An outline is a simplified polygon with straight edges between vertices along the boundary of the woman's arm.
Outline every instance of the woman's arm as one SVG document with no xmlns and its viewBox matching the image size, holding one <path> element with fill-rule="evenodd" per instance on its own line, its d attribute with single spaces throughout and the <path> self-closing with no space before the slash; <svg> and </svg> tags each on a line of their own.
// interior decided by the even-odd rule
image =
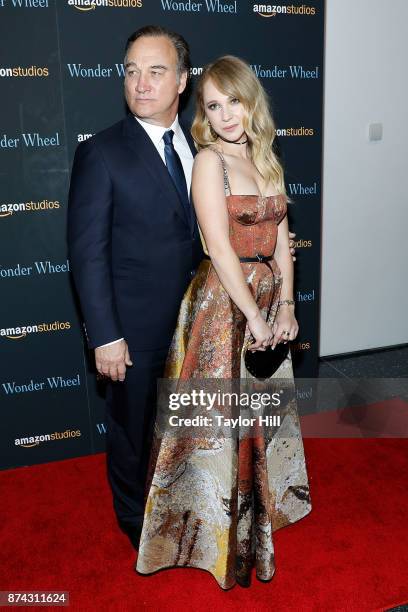
<svg viewBox="0 0 408 612">
<path fill-rule="evenodd" d="M 274 257 L 282 273 L 282 282 L 280 300 L 288 299 L 293 301 L 294 268 L 292 256 L 290 252 L 288 221 L 286 214 L 278 226 L 278 234 Z M 272 327 L 274 335 L 272 346 L 273 349 L 278 342 L 292 340 L 297 336 L 299 327 L 294 314 L 294 305 L 282 304 L 279 308 Z M 286 330 L 290 334 L 285 334 Z"/>
<path fill-rule="evenodd" d="M 292 256 L 290 252 L 289 238 L 288 219 L 286 214 L 285 216 L 278 225 L 278 231 L 277 240 L 274 257 L 281 271 L 282 275 L 281 300 L 289 299 L 293 300 L 294 269 Z"/>
<path fill-rule="evenodd" d="M 256 340 L 251 348 L 257 348 L 268 343 L 267 341 L 272 335 L 271 329 L 265 322 L 245 280 L 238 257 L 232 247 L 229 238 L 229 223 L 224 188 L 224 178 L 222 166 L 216 153 L 205 148 L 195 158 L 192 176 L 192 195 L 198 221 L 210 256 L 215 269 L 223 286 L 233 301 L 243 313 Z"/>
</svg>

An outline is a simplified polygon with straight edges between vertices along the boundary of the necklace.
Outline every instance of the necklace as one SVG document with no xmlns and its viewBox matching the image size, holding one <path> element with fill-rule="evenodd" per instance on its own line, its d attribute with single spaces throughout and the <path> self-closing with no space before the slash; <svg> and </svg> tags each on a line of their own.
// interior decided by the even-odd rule
<svg viewBox="0 0 408 612">
<path fill-rule="evenodd" d="M 219 135 L 218 135 L 220 139 L 227 143 L 231 144 L 240 145 L 246 144 L 248 142 L 248 138 L 245 139 L 247 140 L 241 141 L 230 141 L 226 139 Z"/>
</svg>

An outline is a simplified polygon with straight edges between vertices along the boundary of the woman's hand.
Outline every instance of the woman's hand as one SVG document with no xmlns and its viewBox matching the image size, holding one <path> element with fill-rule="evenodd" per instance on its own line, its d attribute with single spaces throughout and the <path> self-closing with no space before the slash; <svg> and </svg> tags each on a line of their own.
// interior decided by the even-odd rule
<svg viewBox="0 0 408 612">
<path fill-rule="evenodd" d="M 285 304 L 280 306 L 272 326 L 273 335 L 273 341 L 271 344 L 273 350 L 279 342 L 285 342 L 295 339 L 299 331 L 299 327 L 293 311 L 293 307 Z M 288 334 L 284 332 L 290 332 Z"/>
<path fill-rule="evenodd" d="M 260 350 L 264 351 L 266 347 L 272 343 L 273 339 L 273 333 L 272 329 L 265 321 L 262 316 L 259 310 L 255 316 L 247 321 L 249 329 L 252 335 L 255 340 L 256 341 L 247 348 L 250 350 Z"/>
<path fill-rule="evenodd" d="M 292 259 L 294 263 L 296 260 L 296 258 L 295 253 L 296 255 L 295 244 L 296 244 L 294 239 L 296 235 L 296 233 L 292 232 L 289 231 L 289 250 L 292 256 Z"/>
</svg>

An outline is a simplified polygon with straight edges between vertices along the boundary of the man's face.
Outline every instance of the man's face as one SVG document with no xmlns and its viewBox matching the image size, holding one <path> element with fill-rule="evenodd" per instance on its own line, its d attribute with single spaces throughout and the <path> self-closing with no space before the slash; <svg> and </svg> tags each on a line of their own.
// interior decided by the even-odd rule
<svg viewBox="0 0 408 612">
<path fill-rule="evenodd" d="M 125 80 L 124 84 L 126 101 L 131 112 L 144 121 L 165 127 L 169 127 L 174 120 L 178 109 L 179 97 L 186 87 L 187 73 L 180 74 L 180 79 L 177 78 L 177 53 L 171 41 L 166 36 L 150 37 L 142 36 L 130 46 L 125 61 Z"/>
</svg>

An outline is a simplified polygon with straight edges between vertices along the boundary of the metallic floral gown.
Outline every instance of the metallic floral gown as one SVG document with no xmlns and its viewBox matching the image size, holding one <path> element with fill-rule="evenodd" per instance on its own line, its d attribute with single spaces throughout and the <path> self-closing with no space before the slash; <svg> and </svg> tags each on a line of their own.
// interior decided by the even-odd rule
<svg viewBox="0 0 408 612">
<path fill-rule="evenodd" d="M 281 419 L 279 428 L 259 427 L 249 436 L 238 437 L 221 433 L 215 428 L 204 436 L 179 437 L 170 432 L 158 431 L 157 422 L 152 446 L 146 492 L 146 504 L 143 527 L 136 566 L 138 572 L 148 574 L 160 569 L 178 566 L 201 568 L 211 573 L 221 588 L 229 589 L 237 583 L 248 587 L 252 569 L 255 565 L 257 579 L 269 581 L 275 573 L 273 532 L 306 516 L 312 508 L 303 446 L 295 395 L 279 408 Z M 250 337 L 245 318 L 224 289 L 210 260 L 204 259 L 184 296 L 166 365 L 165 378 L 187 381 L 193 379 L 220 379 L 241 380 L 250 377 L 243 364 L 243 347 Z M 264 197 L 253 195 L 231 195 L 225 161 L 220 154 L 223 166 L 230 227 L 230 241 L 238 257 L 252 257 L 257 254 L 270 255 L 275 249 L 279 224 L 288 210 L 284 194 Z M 269 324 L 273 323 L 278 308 L 282 279 L 276 260 L 269 261 L 274 273 L 263 263 L 241 263 L 246 281 L 260 309 L 265 315 L 272 300 Z M 294 380 L 290 350 L 289 354 L 272 378 Z"/>
</svg>

